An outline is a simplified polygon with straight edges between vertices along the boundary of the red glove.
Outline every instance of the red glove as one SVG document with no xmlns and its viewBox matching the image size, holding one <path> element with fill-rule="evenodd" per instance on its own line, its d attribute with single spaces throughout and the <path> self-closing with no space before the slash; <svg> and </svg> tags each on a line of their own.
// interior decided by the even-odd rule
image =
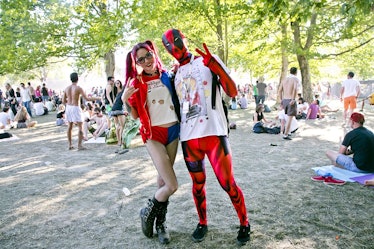
<svg viewBox="0 0 374 249">
<path fill-rule="evenodd" d="M 202 51 L 200 49 L 196 48 L 196 52 L 200 54 L 203 58 L 203 62 L 205 66 L 209 68 L 212 72 L 219 76 L 220 81 L 223 88 L 227 95 L 231 97 L 235 97 L 238 94 L 235 82 L 232 79 L 226 72 L 217 60 L 213 57 L 205 43 L 203 43 L 203 46 L 206 52 L 206 54 Z"/>
</svg>

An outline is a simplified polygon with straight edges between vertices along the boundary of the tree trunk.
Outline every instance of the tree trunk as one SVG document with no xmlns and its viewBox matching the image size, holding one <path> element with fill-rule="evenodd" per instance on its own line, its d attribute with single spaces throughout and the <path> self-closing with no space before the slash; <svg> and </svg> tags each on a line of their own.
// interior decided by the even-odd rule
<svg viewBox="0 0 374 249">
<path fill-rule="evenodd" d="M 40 70 L 40 81 L 41 83 L 45 83 L 47 81 L 47 77 L 48 71 L 46 68 L 47 67 L 41 67 Z"/>
<path fill-rule="evenodd" d="M 302 97 L 310 103 L 313 99 L 312 92 L 310 76 L 310 71 L 308 59 L 307 55 L 310 49 L 313 44 L 314 36 L 314 31 L 316 24 L 316 22 L 318 15 L 317 13 L 313 13 L 310 20 L 310 25 L 307 31 L 307 38 L 303 47 L 302 42 L 300 31 L 300 26 L 299 22 L 291 22 L 291 26 L 293 30 L 294 37 L 294 41 L 296 45 L 296 54 L 299 65 L 302 78 Z"/>
<path fill-rule="evenodd" d="M 297 55 L 298 62 L 300 67 L 300 70 L 302 78 L 302 86 L 303 88 L 302 95 L 305 100 L 310 103 L 313 99 L 311 84 L 310 77 L 310 71 L 308 59 L 307 60 L 306 56 L 301 55 Z"/>
<path fill-rule="evenodd" d="M 279 87 L 283 80 L 287 77 L 288 71 L 288 65 L 289 65 L 287 49 L 287 26 L 286 24 L 282 24 L 281 27 L 282 36 L 281 47 L 281 52 L 282 56 L 281 59 L 282 59 L 281 63 L 282 65 L 280 78 L 278 86 L 277 90 Z M 279 95 L 277 95 L 276 103 L 279 104 L 281 100 Z"/>
<path fill-rule="evenodd" d="M 225 58 L 225 49 L 225 44 L 223 32 L 223 26 L 224 24 L 222 18 L 221 5 L 220 0 L 215 0 L 215 15 L 217 19 L 217 24 L 215 25 L 217 38 L 218 45 L 217 50 L 217 54 L 223 62 L 227 65 L 227 58 Z"/>
<path fill-rule="evenodd" d="M 225 64 L 226 65 L 227 65 L 228 59 L 229 48 L 228 35 L 228 28 L 227 19 L 225 19 L 225 46 L 224 50 L 225 52 L 224 56 L 223 61 Z"/>
<path fill-rule="evenodd" d="M 113 51 L 110 51 L 106 53 L 104 57 L 105 63 L 105 70 L 107 77 L 112 76 L 114 76 L 115 64 L 115 56 Z"/>
</svg>

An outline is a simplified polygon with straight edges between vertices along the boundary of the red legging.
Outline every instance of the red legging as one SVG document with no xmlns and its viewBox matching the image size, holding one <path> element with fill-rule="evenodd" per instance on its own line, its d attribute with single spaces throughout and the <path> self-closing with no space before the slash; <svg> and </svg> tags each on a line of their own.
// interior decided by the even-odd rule
<svg viewBox="0 0 374 249">
<path fill-rule="evenodd" d="M 228 140 L 226 136 L 210 136 L 182 142 L 182 147 L 185 161 L 193 182 L 192 191 L 200 222 L 199 223 L 203 225 L 207 225 L 206 204 L 206 192 L 205 188 L 206 176 L 204 160 L 206 154 L 210 162 L 221 187 L 227 192 L 237 213 L 241 226 L 245 226 L 249 224 L 244 197 L 242 191 L 236 184 L 233 173 L 232 164 L 232 158 Z"/>
</svg>

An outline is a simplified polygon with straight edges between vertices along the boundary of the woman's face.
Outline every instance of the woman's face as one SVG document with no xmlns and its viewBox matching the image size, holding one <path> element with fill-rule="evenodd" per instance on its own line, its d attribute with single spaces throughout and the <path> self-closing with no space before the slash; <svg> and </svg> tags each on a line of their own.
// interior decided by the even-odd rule
<svg viewBox="0 0 374 249">
<path fill-rule="evenodd" d="M 116 87 L 121 89 L 122 87 L 122 86 L 121 82 L 117 80 L 115 83 L 115 85 Z"/>
<path fill-rule="evenodd" d="M 155 72 L 156 70 L 156 62 L 155 60 L 153 51 L 145 49 L 146 48 L 140 48 L 136 53 L 136 63 L 147 73 L 151 74 Z"/>
</svg>

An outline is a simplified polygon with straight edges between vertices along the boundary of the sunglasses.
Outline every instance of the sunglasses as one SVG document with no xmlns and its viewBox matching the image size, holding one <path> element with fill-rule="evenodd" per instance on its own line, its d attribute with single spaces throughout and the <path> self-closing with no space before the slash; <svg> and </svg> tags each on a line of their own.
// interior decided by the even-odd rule
<svg viewBox="0 0 374 249">
<path fill-rule="evenodd" d="M 153 53 L 152 51 L 148 51 L 144 57 L 139 57 L 136 61 L 137 64 L 143 64 L 145 63 L 145 59 L 149 59 L 153 58 Z"/>
</svg>

